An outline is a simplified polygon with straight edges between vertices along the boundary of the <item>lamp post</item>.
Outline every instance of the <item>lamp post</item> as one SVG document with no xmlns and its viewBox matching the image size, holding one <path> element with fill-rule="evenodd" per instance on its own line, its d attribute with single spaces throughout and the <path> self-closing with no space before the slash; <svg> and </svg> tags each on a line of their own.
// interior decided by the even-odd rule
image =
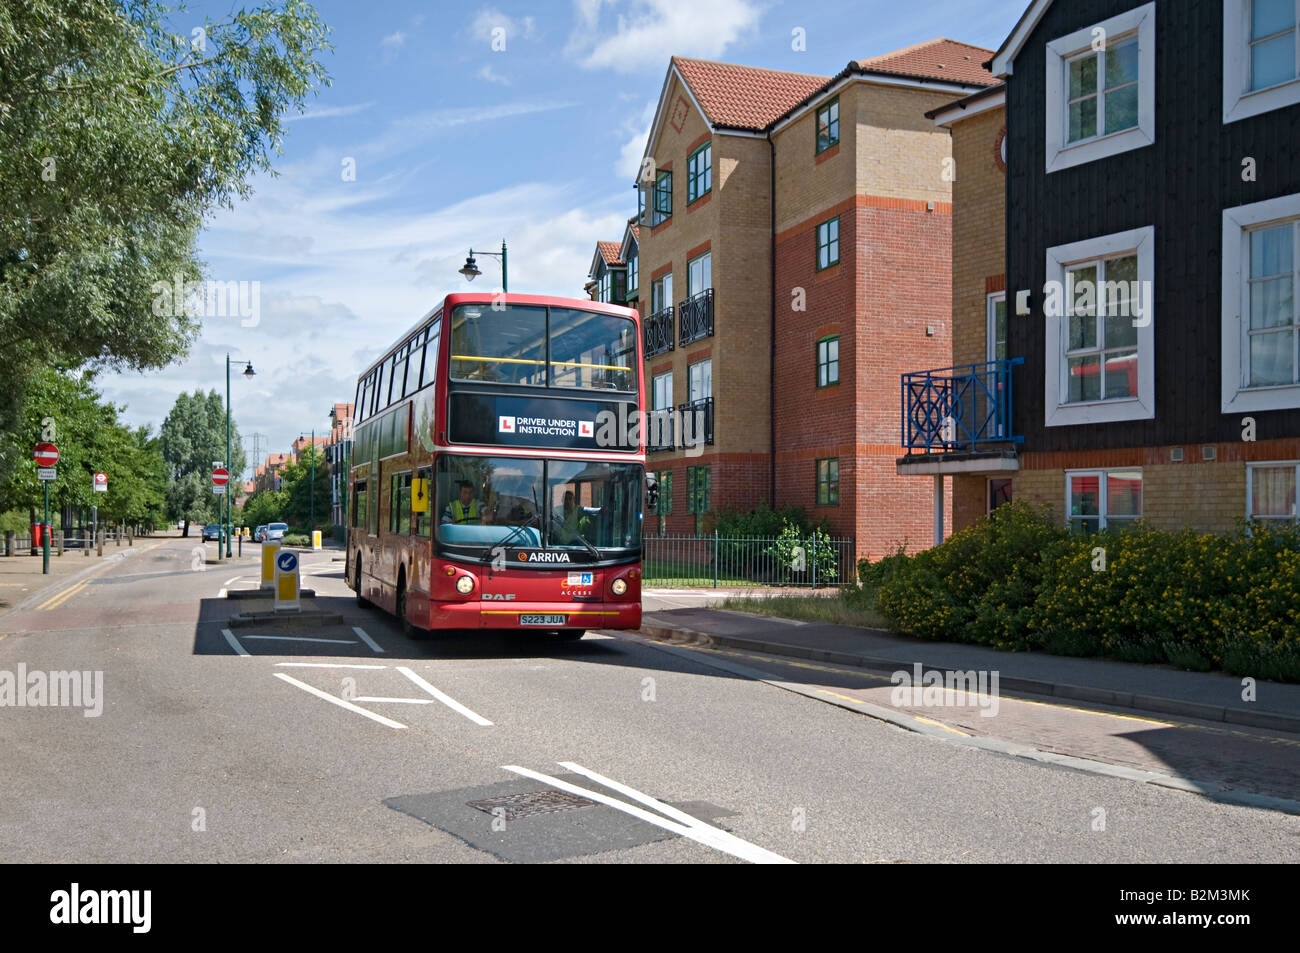
<svg viewBox="0 0 1300 953">
<path fill-rule="evenodd" d="M 230 356 L 227 352 L 226 359 L 226 466 L 231 468 L 231 417 L 230 394 Z M 225 503 L 225 521 L 224 525 L 225 539 L 225 554 L 227 559 L 232 558 L 233 552 L 231 544 L 232 515 L 230 482 L 227 482 L 224 495 Z M 243 372 L 244 378 L 252 378 L 255 374 L 250 361 Z M 218 552 L 220 553 L 221 541 L 220 538 Z M 237 475 L 231 473 L 232 478 Z"/>
<path fill-rule="evenodd" d="M 500 258 L 502 270 L 502 293 L 508 293 L 507 263 L 507 253 L 506 244 L 503 238 L 500 252 L 480 252 L 479 254 Z M 465 264 L 459 271 L 469 282 L 483 273 L 477 268 L 474 251 L 471 247 Z"/>
</svg>

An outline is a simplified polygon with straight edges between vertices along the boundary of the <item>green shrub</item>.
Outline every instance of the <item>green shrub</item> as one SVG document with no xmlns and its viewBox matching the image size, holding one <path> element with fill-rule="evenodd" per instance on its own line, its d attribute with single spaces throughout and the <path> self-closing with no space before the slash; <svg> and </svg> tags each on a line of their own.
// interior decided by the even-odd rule
<svg viewBox="0 0 1300 953">
<path fill-rule="evenodd" d="M 1198 671 L 1221 667 L 1239 675 L 1300 681 L 1300 531 L 1256 528 L 1250 534 L 1220 535 L 1156 531 L 1142 526 L 1087 535 L 1074 534 L 1024 504 L 1012 502 L 938 546 L 909 557 L 900 552 L 874 563 L 864 560 L 860 567 L 861 590 L 851 598 L 870 601 L 894 631 L 919 637 L 980 643 L 1007 649 L 1040 649 L 1064 655 L 1102 655 L 1135 662 L 1163 662 Z"/>
</svg>

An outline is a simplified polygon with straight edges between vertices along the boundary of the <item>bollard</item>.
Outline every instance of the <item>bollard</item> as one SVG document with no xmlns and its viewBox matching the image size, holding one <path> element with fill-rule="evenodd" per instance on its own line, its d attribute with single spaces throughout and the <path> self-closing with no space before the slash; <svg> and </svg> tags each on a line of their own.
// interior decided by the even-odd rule
<svg viewBox="0 0 1300 953">
<path fill-rule="evenodd" d="M 134 527 L 128 527 L 127 534 L 128 546 L 133 546 Z"/>
<path fill-rule="evenodd" d="M 14 549 L 15 531 L 5 531 L 5 556 L 9 557 L 14 555 Z"/>
<path fill-rule="evenodd" d="M 61 529 L 56 542 L 57 555 L 61 557 L 64 553 L 65 538 L 64 537 L 64 531 Z"/>
<path fill-rule="evenodd" d="M 104 539 L 104 531 L 100 530 L 96 535 L 97 549 L 97 556 L 102 557 L 103 553 Z"/>
</svg>

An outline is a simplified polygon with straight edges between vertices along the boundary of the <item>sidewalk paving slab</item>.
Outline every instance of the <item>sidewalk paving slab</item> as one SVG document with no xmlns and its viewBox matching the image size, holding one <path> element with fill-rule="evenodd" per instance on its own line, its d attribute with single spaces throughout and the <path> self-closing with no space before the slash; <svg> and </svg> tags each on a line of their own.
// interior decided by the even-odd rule
<svg viewBox="0 0 1300 953">
<path fill-rule="evenodd" d="M 732 648 L 884 671 L 912 670 L 918 662 L 924 669 L 998 671 L 1001 689 L 1283 731 L 1300 732 L 1300 685 L 1256 680 L 1256 701 L 1244 701 L 1242 679 L 1232 675 L 1183 671 L 1171 667 L 1023 652 L 1004 652 L 985 646 L 911 640 L 878 630 L 792 620 L 703 607 L 645 612 L 641 634 L 667 642 Z"/>
</svg>

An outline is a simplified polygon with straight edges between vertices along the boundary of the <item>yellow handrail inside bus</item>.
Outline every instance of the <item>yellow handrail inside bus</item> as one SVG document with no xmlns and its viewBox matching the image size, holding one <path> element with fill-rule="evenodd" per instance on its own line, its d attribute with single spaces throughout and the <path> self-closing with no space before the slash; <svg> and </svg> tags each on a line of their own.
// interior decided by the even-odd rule
<svg viewBox="0 0 1300 953">
<path fill-rule="evenodd" d="M 536 366 L 543 366 L 546 362 L 540 360 L 468 355 L 452 355 L 451 360 L 476 361 L 482 363 L 501 363 L 526 364 Z M 568 367 L 581 367 L 629 372 L 633 369 L 629 366 L 598 364 L 580 362 L 552 361 L 553 366 Z"/>
</svg>

